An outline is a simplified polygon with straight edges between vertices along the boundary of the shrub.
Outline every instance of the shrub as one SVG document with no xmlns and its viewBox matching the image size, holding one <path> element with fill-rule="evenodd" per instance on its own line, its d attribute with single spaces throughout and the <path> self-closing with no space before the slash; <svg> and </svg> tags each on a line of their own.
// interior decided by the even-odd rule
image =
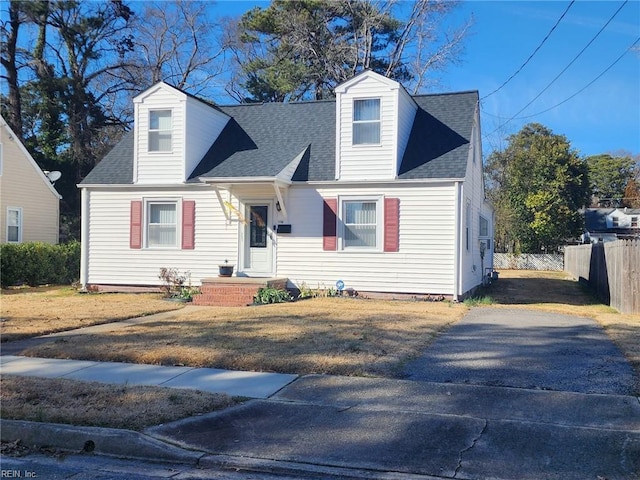
<svg viewBox="0 0 640 480">
<path fill-rule="evenodd" d="M 191 274 L 189 270 L 181 274 L 177 268 L 171 268 L 161 267 L 159 277 L 163 282 L 162 289 L 164 292 L 166 298 L 179 298 L 188 301 L 192 301 L 194 295 L 199 293 L 199 288 L 191 286 Z"/>
<path fill-rule="evenodd" d="M 54 245 L 38 242 L 32 242 L 16 244 L 1 244 L 0 249 L 0 261 L 2 269 L 1 284 L 3 288 L 8 286 L 25 284 L 31 286 L 47 284 L 69 284 L 79 279 L 80 263 L 80 243 L 75 241 L 66 244 Z"/>
<path fill-rule="evenodd" d="M 254 297 L 254 304 L 261 304 L 282 303 L 292 301 L 292 298 L 289 292 L 286 290 L 269 287 L 259 289 Z"/>
</svg>

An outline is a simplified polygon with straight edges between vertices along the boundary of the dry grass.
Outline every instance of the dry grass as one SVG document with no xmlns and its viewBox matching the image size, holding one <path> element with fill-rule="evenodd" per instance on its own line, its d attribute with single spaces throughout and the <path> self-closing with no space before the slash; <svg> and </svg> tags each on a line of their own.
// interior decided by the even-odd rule
<svg viewBox="0 0 640 480">
<path fill-rule="evenodd" d="M 170 318 L 96 334 L 60 339 L 31 348 L 22 353 L 33 356 L 172 365 L 305 374 L 312 373 L 397 376 L 405 361 L 419 354 L 439 332 L 462 317 L 467 311 L 466 306 L 447 303 L 407 302 L 337 298 L 317 298 L 294 303 L 232 308 L 185 308 Z"/>
<path fill-rule="evenodd" d="M 0 326 L 1 340 L 4 342 L 115 321 L 179 308 L 183 305 L 164 301 L 159 294 L 82 294 L 70 287 L 35 288 L 14 290 L 2 290 L 0 301 Z"/>
<path fill-rule="evenodd" d="M 44 422 L 59 423 L 129 429 L 140 431 L 146 427 L 228 407 L 236 402 L 230 396 L 184 389 L 175 389 L 141 386 L 111 385 L 62 379 L 48 379 L 3 375 L 0 381 L 0 399 L 2 403 L 2 418 Z"/>
<path fill-rule="evenodd" d="M 22 352 L 34 356 L 134 362 L 169 365 L 209 366 L 242 370 L 358 375 L 399 376 L 406 361 L 422 353 L 432 339 L 469 310 L 466 306 L 447 303 L 406 302 L 333 298 L 319 298 L 295 303 L 255 307 L 225 308 L 187 307 L 166 319 L 107 331 L 89 336 L 60 338 Z M 148 387 L 107 386 L 60 379 L 38 379 L 3 376 L 1 385 L 2 417 L 55 422 L 137 429 L 229 405 L 229 397 L 195 392 Z M 159 295 L 125 294 L 79 295 L 70 290 L 60 288 L 16 293 L 2 297 L 3 341 L 173 309 L 179 306 L 160 300 Z M 562 272 L 501 271 L 499 280 L 482 293 L 493 297 L 493 307 L 528 308 L 593 318 L 599 322 L 640 374 L 640 315 L 623 315 L 600 303 Z"/>
</svg>

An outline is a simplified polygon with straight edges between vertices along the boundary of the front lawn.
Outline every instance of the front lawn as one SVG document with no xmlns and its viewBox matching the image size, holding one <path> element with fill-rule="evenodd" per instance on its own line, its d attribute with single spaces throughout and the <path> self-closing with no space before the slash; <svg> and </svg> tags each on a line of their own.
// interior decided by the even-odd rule
<svg viewBox="0 0 640 480">
<path fill-rule="evenodd" d="M 125 294 L 117 293 L 93 294 L 79 293 L 71 287 L 40 287 L 21 289 L 3 289 L 0 303 L 1 341 L 4 342 L 115 321 L 181 308 L 182 305 L 163 300 L 160 294 Z"/>
</svg>

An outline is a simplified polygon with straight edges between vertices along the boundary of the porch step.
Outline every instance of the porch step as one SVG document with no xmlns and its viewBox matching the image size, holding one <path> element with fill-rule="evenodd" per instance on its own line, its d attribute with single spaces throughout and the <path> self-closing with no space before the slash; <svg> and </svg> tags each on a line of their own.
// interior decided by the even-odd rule
<svg viewBox="0 0 640 480">
<path fill-rule="evenodd" d="M 215 277 L 211 278 L 206 278 L 201 280 L 200 294 L 193 296 L 193 305 L 212 306 L 244 306 L 252 304 L 255 295 L 260 288 L 268 288 L 287 289 L 288 278 L 264 278 L 242 277 Z"/>
</svg>

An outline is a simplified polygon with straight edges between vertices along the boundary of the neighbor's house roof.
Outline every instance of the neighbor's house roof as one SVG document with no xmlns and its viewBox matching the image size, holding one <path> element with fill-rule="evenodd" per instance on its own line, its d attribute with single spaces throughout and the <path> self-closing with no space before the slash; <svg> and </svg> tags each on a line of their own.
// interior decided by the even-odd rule
<svg viewBox="0 0 640 480">
<path fill-rule="evenodd" d="M 293 181 L 330 181 L 335 179 L 336 101 L 316 101 L 311 102 L 247 104 L 216 107 L 231 118 L 221 133 L 190 176 L 189 182 L 197 182 L 203 178 L 274 177 L 302 153 L 302 159 L 292 178 Z M 418 109 L 399 171 L 399 178 L 410 179 L 464 178 L 478 95 L 477 91 L 414 96 Z M 129 132 L 83 180 L 82 184 L 133 184 L 133 133 Z"/>
</svg>

